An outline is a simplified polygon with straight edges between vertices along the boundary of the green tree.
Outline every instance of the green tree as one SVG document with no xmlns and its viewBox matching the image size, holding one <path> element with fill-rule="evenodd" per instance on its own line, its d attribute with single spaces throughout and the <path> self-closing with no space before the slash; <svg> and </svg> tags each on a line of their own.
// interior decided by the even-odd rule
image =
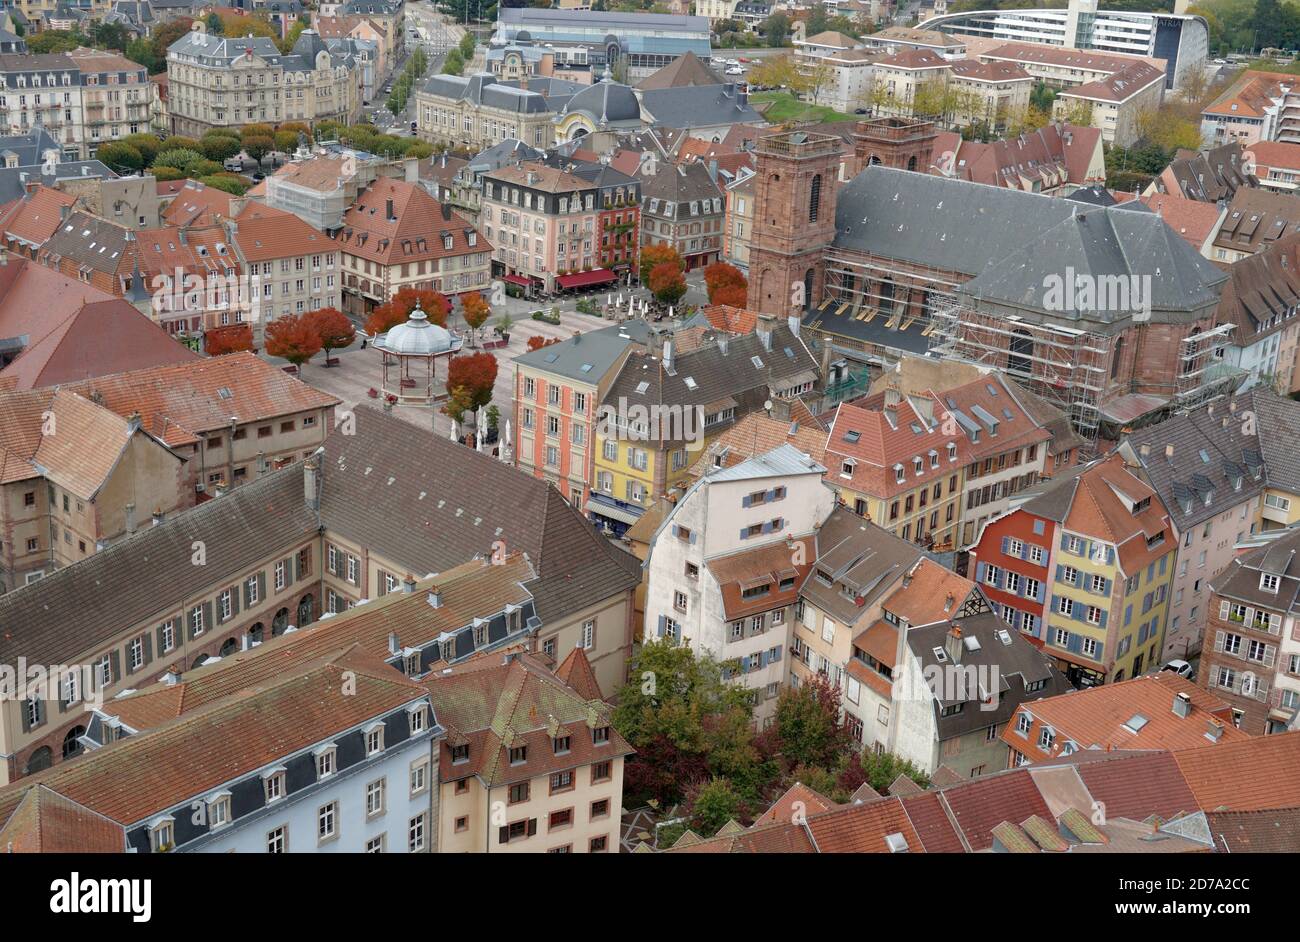
<svg viewBox="0 0 1300 942">
<path fill-rule="evenodd" d="M 54 30 L 45 30 L 31 37 L 27 42 L 29 52 L 36 54 L 53 54 L 69 52 L 89 42 L 88 38 L 77 32 Z"/>
<path fill-rule="evenodd" d="M 797 687 L 784 687 L 777 701 L 774 725 L 779 740 L 781 756 L 789 763 L 806 765 L 827 769 L 838 767 L 853 748 L 853 741 L 840 720 L 840 691 L 823 675 L 819 674 Z"/>
<path fill-rule="evenodd" d="M 205 22 L 206 31 L 210 34 L 216 36 L 223 35 L 224 31 L 223 23 L 221 18 L 215 11 L 207 15 Z"/>
<path fill-rule="evenodd" d="M 219 162 L 223 161 L 238 154 L 242 148 L 238 139 L 223 135 L 206 135 L 199 143 L 202 152 L 208 159 Z"/>
<path fill-rule="evenodd" d="M 188 149 L 173 149 L 160 152 L 153 162 L 153 167 L 171 167 L 188 175 L 207 160 L 201 152 Z"/>
<path fill-rule="evenodd" d="M 141 170 L 145 165 L 145 161 L 139 150 L 121 140 L 100 145 L 95 156 L 108 167 L 118 173 L 128 173 Z"/>
<path fill-rule="evenodd" d="M 929 777 L 909 761 L 891 753 L 876 753 L 870 750 L 864 750 L 853 758 L 840 778 L 840 785 L 852 793 L 864 782 L 883 795 L 900 774 L 908 777 L 924 788 L 929 786 Z"/>
<path fill-rule="evenodd" d="M 199 181 L 210 187 L 230 193 L 237 196 L 242 196 L 249 188 L 249 184 L 234 175 L 226 174 L 217 174 L 200 177 Z"/>
<path fill-rule="evenodd" d="M 122 138 L 122 142 L 131 146 L 141 154 L 146 167 L 152 164 L 157 155 L 161 152 L 161 143 L 155 134 L 139 133 Z"/>
<path fill-rule="evenodd" d="M 452 49 L 447 55 L 443 67 L 443 73 L 460 76 L 464 68 L 464 60 L 458 49 Z"/>
<path fill-rule="evenodd" d="M 463 59 L 467 61 L 471 59 L 474 53 L 476 45 L 475 39 L 472 33 L 466 32 L 458 45 L 458 49 Z"/>
<path fill-rule="evenodd" d="M 275 149 L 275 142 L 273 136 L 253 136 L 244 138 L 242 142 L 244 152 L 251 158 L 260 163 L 264 157 Z"/>
<path fill-rule="evenodd" d="M 98 48 L 122 52 L 126 50 L 130 38 L 124 26 L 116 23 L 109 23 L 100 22 L 91 24 L 90 31 L 91 42 Z"/>
<path fill-rule="evenodd" d="M 155 55 L 151 41 L 144 38 L 129 40 L 125 53 L 125 57 L 144 67 L 151 74 L 155 74 L 164 70 L 166 61 L 160 59 Z"/>
<path fill-rule="evenodd" d="M 758 24 L 758 31 L 763 37 L 767 46 L 774 48 L 786 46 L 791 30 L 791 22 L 789 17 L 782 13 L 773 13 Z"/>
<path fill-rule="evenodd" d="M 712 836 L 727 822 L 744 816 L 745 804 L 730 782 L 725 778 L 714 777 L 697 785 L 689 796 L 688 803 L 692 829 L 704 836 Z"/>
</svg>

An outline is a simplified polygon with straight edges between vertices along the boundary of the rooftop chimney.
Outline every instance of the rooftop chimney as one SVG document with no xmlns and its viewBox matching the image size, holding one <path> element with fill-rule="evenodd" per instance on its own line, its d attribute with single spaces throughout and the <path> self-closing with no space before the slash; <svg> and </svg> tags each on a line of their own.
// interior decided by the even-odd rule
<svg viewBox="0 0 1300 942">
<path fill-rule="evenodd" d="M 436 609 L 441 607 L 442 604 L 440 591 L 437 587 L 433 587 L 428 593 L 427 599 L 428 603 L 431 607 Z"/>
<path fill-rule="evenodd" d="M 663 351 L 663 363 L 665 370 L 671 373 L 674 367 L 673 350 L 673 344 L 671 339 L 667 339 L 664 344 Z"/>
<path fill-rule="evenodd" d="M 787 320 L 789 330 L 796 337 L 800 335 L 801 321 L 797 315 L 790 315 Z"/>
<path fill-rule="evenodd" d="M 141 414 L 137 411 L 132 411 L 127 417 L 128 434 L 133 434 L 141 428 L 142 420 Z"/>
<path fill-rule="evenodd" d="M 962 640 L 962 629 L 958 623 L 953 622 L 952 627 L 945 638 L 944 649 L 951 661 L 955 663 L 960 662 L 963 645 Z"/>
<path fill-rule="evenodd" d="M 1212 719 L 1207 722 L 1207 730 L 1205 734 L 1206 738 L 1214 742 L 1218 742 L 1224 731 L 1224 727 L 1222 723 L 1216 720 Z"/>
<path fill-rule="evenodd" d="M 1173 712 L 1181 718 L 1186 718 L 1190 715 L 1192 707 L 1192 703 L 1189 693 L 1181 692 L 1175 695 L 1173 703 Z"/>
<path fill-rule="evenodd" d="M 413 593 L 416 583 L 413 575 L 408 573 L 403 580 L 402 584 L 404 593 L 409 594 Z"/>
<path fill-rule="evenodd" d="M 770 352 L 772 348 L 772 334 L 775 324 L 775 318 L 767 314 L 760 314 L 757 320 L 756 332 L 765 350 Z"/>
<path fill-rule="evenodd" d="M 136 529 L 135 512 L 136 507 L 134 503 L 128 502 L 125 506 L 124 510 L 125 520 L 125 529 L 128 534 L 134 533 Z"/>
<path fill-rule="evenodd" d="M 152 526 L 158 526 L 164 521 L 164 514 L 161 507 L 155 507 L 152 516 Z"/>
<path fill-rule="evenodd" d="M 314 454 L 303 463 L 304 475 L 304 500 L 308 507 L 313 510 L 319 509 L 319 454 Z"/>
</svg>

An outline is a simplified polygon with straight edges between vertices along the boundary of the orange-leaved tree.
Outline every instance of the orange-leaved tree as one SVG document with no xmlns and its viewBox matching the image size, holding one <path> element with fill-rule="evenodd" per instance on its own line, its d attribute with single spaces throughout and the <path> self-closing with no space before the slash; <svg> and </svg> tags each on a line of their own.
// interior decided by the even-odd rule
<svg viewBox="0 0 1300 942">
<path fill-rule="evenodd" d="M 376 307 L 369 316 L 365 325 L 365 332 L 372 337 L 406 321 L 412 311 L 418 307 L 424 311 L 430 322 L 444 327 L 452 304 L 445 296 L 435 291 L 403 288 L 386 302 Z"/>
<path fill-rule="evenodd" d="M 712 304 L 735 306 L 733 307 L 745 308 L 747 301 L 747 284 L 742 283 L 738 284 L 727 284 L 710 293 L 710 300 Z"/>
<path fill-rule="evenodd" d="M 308 312 L 305 316 L 316 331 L 321 343 L 321 348 L 325 351 L 327 366 L 331 350 L 346 348 L 354 342 L 356 333 L 352 321 L 341 311 L 332 307 L 327 307 Z"/>
<path fill-rule="evenodd" d="M 265 351 L 268 355 L 283 358 L 299 368 L 314 355 L 322 349 L 321 339 L 314 325 L 302 315 L 289 315 L 269 322 L 265 329 Z"/>
<path fill-rule="evenodd" d="M 253 334 L 250 324 L 236 324 L 207 329 L 203 335 L 204 350 L 210 356 L 216 356 L 253 349 Z"/>
<path fill-rule="evenodd" d="M 651 269 L 647 285 L 654 296 L 661 304 L 670 305 L 676 304 L 686 292 L 687 286 L 683 273 L 672 262 L 662 262 Z"/>
<path fill-rule="evenodd" d="M 466 324 L 471 330 L 473 336 L 477 336 L 478 331 L 486 321 L 490 313 L 490 306 L 479 291 L 474 291 L 461 297 L 462 315 Z"/>
<path fill-rule="evenodd" d="M 498 368 L 498 360 L 489 352 L 453 356 L 450 360 L 446 386 L 450 393 L 450 398 L 443 411 L 457 421 L 462 421 L 465 411 L 473 412 L 491 401 Z"/>
<path fill-rule="evenodd" d="M 527 342 L 527 351 L 531 352 L 556 343 L 560 342 L 558 338 L 547 339 L 540 335 L 532 335 Z"/>
<path fill-rule="evenodd" d="M 718 304 L 725 303 L 734 303 L 729 301 L 722 301 L 717 298 L 717 293 L 726 289 L 738 287 L 742 290 L 739 295 L 743 298 L 747 289 L 747 282 L 742 272 L 736 267 L 724 262 L 718 262 L 705 267 L 704 278 L 710 303 Z M 734 291 L 729 295 L 735 297 Z"/>
<path fill-rule="evenodd" d="M 650 273 L 656 266 L 666 263 L 671 263 L 680 272 L 684 271 L 685 264 L 679 253 L 669 244 L 652 244 L 644 247 L 640 250 L 639 261 L 639 279 L 644 284 L 648 284 Z"/>
</svg>

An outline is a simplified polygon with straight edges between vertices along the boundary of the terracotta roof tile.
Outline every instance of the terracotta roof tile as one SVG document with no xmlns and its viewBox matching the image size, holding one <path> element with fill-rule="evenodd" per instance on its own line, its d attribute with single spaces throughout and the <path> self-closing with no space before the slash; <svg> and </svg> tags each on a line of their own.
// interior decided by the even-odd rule
<svg viewBox="0 0 1300 942">
<path fill-rule="evenodd" d="M 1300 806 L 1300 731 L 1257 738 L 1245 737 L 1236 741 L 1228 741 L 1209 749 L 1186 749 L 1174 752 L 1174 759 L 1202 809 L 1248 811 L 1269 808 Z"/>
<path fill-rule="evenodd" d="M 910 853 L 925 853 L 924 844 L 904 809 L 903 802 L 896 798 L 888 798 L 838 809 L 810 818 L 807 825 L 821 853 L 891 853 L 885 837 L 892 834 L 902 834 Z"/>
</svg>

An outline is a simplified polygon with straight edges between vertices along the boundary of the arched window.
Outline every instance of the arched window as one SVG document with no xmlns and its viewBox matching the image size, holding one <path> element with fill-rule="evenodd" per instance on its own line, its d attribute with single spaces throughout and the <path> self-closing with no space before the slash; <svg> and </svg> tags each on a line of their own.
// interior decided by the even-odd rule
<svg viewBox="0 0 1300 942">
<path fill-rule="evenodd" d="M 45 745 L 32 752 L 25 767 L 25 774 L 31 774 L 49 768 L 52 764 L 52 752 L 50 748 Z"/>
<path fill-rule="evenodd" d="M 264 630 L 261 622 L 254 624 L 247 632 L 248 638 L 250 643 L 262 643 Z"/>
<path fill-rule="evenodd" d="M 917 171 L 917 159 L 915 155 L 914 155 L 908 159 L 907 170 L 912 171 Z"/>
<path fill-rule="evenodd" d="M 274 616 L 272 623 L 272 636 L 277 637 L 284 633 L 284 631 L 288 624 L 289 612 L 288 608 L 280 608 Z"/>
<path fill-rule="evenodd" d="M 872 166 L 881 164 L 881 160 L 878 155 L 872 154 L 869 158 L 868 162 L 868 166 Z"/>
<path fill-rule="evenodd" d="M 309 594 L 301 599 L 298 608 L 298 627 L 303 627 L 310 623 L 313 619 L 314 603 L 313 596 Z"/>
<path fill-rule="evenodd" d="M 238 650 L 238 642 L 233 638 L 228 638 L 221 646 L 219 650 L 219 656 L 223 658 L 230 656 Z"/>
<path fill-rule="evenodd" d="M 196 657 L 192 663 L 190 669 L 193 670 L 201 667 L 208 657 L 208 655 L 200 652 Z"/>
<path fill-rule="evenodd" d="M 1124 338 L 1121 335 L 1116 341 L 1112 357 L 1112 363 L 1110 373 L 1110 377 L 1112 380 L 1117 378 L 1120 369 L 1123 351 Z"/>
<path fill-rule="evenodd" d="M 809 206 L 809 221 L 814 222 L 818 220 L 822 179 L 819 173 L 812 178 Z"/>
<path fill-rule="evenodd" d="M 1027 376 L 1032 374 L 1032 360 L 1034 345 L 1032 338 L 1028 331 L 1021 329 L 1014 331 L 1010 340 L 1007 364 L 1008 372 Z"/>
<path fill-rule="evenodd" d="M 79 741 L 79 737 L 84 736 L 86 732 L 85 727 L 79 725 L 71 729 L 65 736 L 62 745 L 62 755 L 65 760 L 80 754 L 83 750 L 83 746 Z"/>
</svg>

